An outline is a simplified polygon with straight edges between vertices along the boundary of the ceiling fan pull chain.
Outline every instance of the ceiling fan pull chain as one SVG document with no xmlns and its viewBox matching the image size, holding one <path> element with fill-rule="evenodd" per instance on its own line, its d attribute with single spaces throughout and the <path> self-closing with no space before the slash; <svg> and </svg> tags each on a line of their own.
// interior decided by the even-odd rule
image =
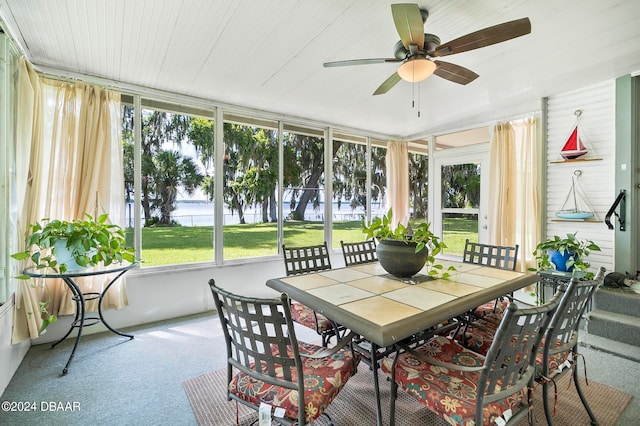
<svg viewBox="0 0 640 426">
<path fill-rule="evenodd" d="M 420 118 L 421 101 L 420 84 L 421 83 L 416 83 L 418 86 L 418 106 L 417 117 Z"/>
<path fill-rule="evenodd" d="M 412 108 L 415 108 L 415 83 L 413 83 L 412 86 Z"/>
</svg>

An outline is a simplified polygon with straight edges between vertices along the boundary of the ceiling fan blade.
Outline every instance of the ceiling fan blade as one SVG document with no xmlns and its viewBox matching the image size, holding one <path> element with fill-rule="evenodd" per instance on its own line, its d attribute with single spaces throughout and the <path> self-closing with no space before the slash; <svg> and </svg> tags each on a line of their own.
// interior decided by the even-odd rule
<svg viewBox="0 0 640 426">
<path fill-rule="evenodd" d="M 378 95 L 387 93 L 390 89 L 396 85 L 401 79 L 401 78 L 397 72 L 392 75 L 379 86 L 373 94 L 374 95 Z"/>
<path fill-rule="evenodd" d="M 372 64 L 392 62 L 399 62 L 402 60 L 395 58 L 372 58 L 370 59 L 365 59 L 347 60 L 339 61 L 327 62 L 322 65 L 325 67 L 335 67 L 344 66 L 359 65 Z"/>
<path fill-rule="evenodd" d="M 422 50 L 424 45 L 424 25 L 420 10 L 417 4 L 392 4 L 391 6 L 394 23 L 401 40 L 407 50 L 412 43 L 417 46 L 419 50 Z"/>
<path fill-rule="evenodd" d="M 464 67 L 451 63 L 440 61 L 434 61 L 437 67 L 434 73 L 440 77 L 462 85 L 466 85 L 474 80 L 480 76 L 472 71 Z"/>
<path fill-rule="evenodd" d="M 516 20 L 507 22 L 483 29 L 466 35 L 438 46 L 432 56 L 436 57 L 450 55 L 488 46 L 525 35 L 531 33 L 531 24 L 529 18 L 523 18 Z"/>
</svg>

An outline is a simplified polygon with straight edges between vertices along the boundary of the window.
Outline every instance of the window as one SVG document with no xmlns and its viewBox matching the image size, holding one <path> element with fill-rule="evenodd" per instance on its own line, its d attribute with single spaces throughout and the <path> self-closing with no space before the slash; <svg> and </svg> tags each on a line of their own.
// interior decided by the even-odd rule
<svg viewBox="0 0 640 426">
<path fill-rule="evenodd" d="M 371 217 L 381 217 L 387 212 L 388 208 L 386 200 L 386 166 L 387 142 L 379 140 L 372 140 L 371 143 L 371 202 Z"/>
<path fill-rule="evenodd" d="M 0 29 L 0 155 L 3 159 L 0 163 L 0 204 L 0 241 L 4 242 L 0 248 L 0 305 L 7 301 L 14 290 L 11 278 L 19 274 L 16 262 L 10 262 L 10 253 L 15 253 L 18 249 L 16 238 L 17 234 L 16 224 L 9 219 L 17 217 L 17 204 L 15 186 L 16 173 L 14 161 L 10 160 L 15 157 L 15 148 L 12 142 L 16 139 L 14 135 L 15 130 L 14 125 L 16 102 L 16 95 L 15 80 L 13 76 L 17 75 L 17 62 L 18 56 L 8 37 Z"/>
<path fill-rule="evenodd" d="M 130 99 L 124 95 L 122 105 L 123 124 L 122 128 L 124 160 L 126 213 L 125 218 L 129 243 L 133 243 L 135 217 L 137 208 L 141 218 L 141 255 L 144 267 L 209 261 L 213 260 L 213 146 L 214 125 L 211 119 L 212 113 L 146 99 L 142 99 L 140 154 L 141 152 L 140 182 L 135 182 L 135 145 L 134 124 L 136 115 Z M 135 191 L 139 188 L 139 206 L 135 205 Z"/>
<path fill-rule="evenodd" d="M 332 248 L 341 248 L 340 241 L 350 242 L 364 240 L 364 235 L 361 231 L 360 221 L 366 216 L 367 200 L 367 138 L 341 134 L 334 134 L 333 141 L 332 183 L 333 187 L 332 218 Z"/>
<path fill-rule="evenodd" d="M 409 190 L 411 219 L 421 223 L 428 219 L 428 174 L 429 170 L 428 163 L 428 145 L 427 141 L 414 141 L 409 143 Z"/>
<path fill-rule="evenodd" d="M 331 239 L 334 250 L 340 247 L 340 240 L 355 241 L 364 239 L 359 222 L 366 216 L 380 216 L 386 212 L 386 141 L 340 132 L 332 133 L 326 128 L 317 128 L 224 110 L 221 115 L 223 128 L 215 128 L 215 110 L 176 104 L 148 98 L 140 98 L 140 112 L 134 110 L 134 96 L 122 95 L 122 132 L 124 160 L 127 242 L 139 248 L 144 267 L 209 262 L 224 262 L 279 254 L 279 241 L 290 246 L 315 245 Z M 425 186 L 421 182 L 416 188 L 415 205 L 421 215 L 426 208 Z M 423 173 L 425 156 L 411 154 L 418 174 Z M 327 152 L 327 133 L 333 136 L 333 152 Z M 140 116 L 139 136 L 134 125 Z M 223 228 L 216 232 L 216 224 Z M 222 246 L 214 250 L 216 242 Z"/>
<path fill-rule="evenodd" d="M 278 254 L 278 230 L 277 226 L 278 216 L 278 123 L 274 121 L 256 120 L 229 114 L 224 115 L 224 183 L 223 188 L 224 212 L 223 256 L 224 260 Z"/>
<path fill-rule="evenodd" d="M 309 128 L 285 124 L 283 138 L 284 163 L 283 194 L 283 209 L 285 213 L 283 227 L 284 244 L 291 246 L 301 246 L 322 244 L 325 239 L 324 233 L 325 221 L 325 167 L 324 156 L 325 142 L 323 130 Z"/>
</svg>

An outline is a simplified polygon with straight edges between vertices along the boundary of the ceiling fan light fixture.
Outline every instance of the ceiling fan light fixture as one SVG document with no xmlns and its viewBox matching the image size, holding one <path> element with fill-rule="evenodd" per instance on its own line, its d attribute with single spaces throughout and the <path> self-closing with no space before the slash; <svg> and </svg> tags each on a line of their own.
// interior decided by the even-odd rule
<svg viewBox="0 0 640 426">
<path fill-rule="evenodd" d="M 422 81 L 429 77 L 436 69 L 436 64 L 427 58 L 412 58 L 400 65 L 397 71 L 398 75 L 404 80 L 413 83 Z"/>
</svg>

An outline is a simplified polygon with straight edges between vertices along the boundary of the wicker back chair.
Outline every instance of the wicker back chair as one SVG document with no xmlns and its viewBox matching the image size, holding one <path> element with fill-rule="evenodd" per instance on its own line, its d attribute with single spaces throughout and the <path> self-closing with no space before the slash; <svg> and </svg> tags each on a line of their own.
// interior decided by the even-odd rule
<svg viewBox="0 0 640 426">
<path fill-rule="evenodd" d="M 214 280 L 210 280 L 209 284 L 212 291 L 226 343 L 227 355 L 227 397 L 258 411 L 262 402 L 270 405 L 279 400 L 279 408 L 284 409 L 284 415 L 274 419 L 278 424 L 293 425 L 304 425 L 312 422 L 321 415 L 356 370 L 358 356 L 344 346 L 350 342 L 345 341 L 330 350 L 322 347 L 298 341 L 291 317 L 288 298 L 284 293 L 279 299 L 260 299 L 238 296 L 216 286 Z M 304 373 L 313 374 L 313 378 L 307 378 Z"/>
</svg>

